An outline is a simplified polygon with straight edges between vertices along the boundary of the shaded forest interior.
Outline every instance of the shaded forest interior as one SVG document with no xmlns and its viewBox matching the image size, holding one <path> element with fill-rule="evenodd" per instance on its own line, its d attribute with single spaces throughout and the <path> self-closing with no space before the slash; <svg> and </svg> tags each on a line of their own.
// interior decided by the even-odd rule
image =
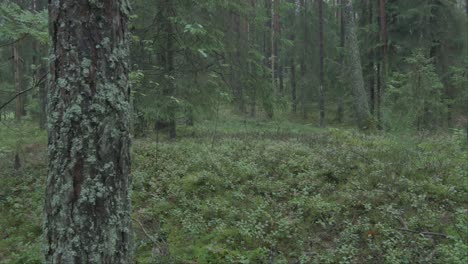
<svg viewBox="0 0 468 264">
<path fill-rule="evenodd" d="M 70 0 L 2 0 L 0 8 L 0 263 L 35 263 L 67 261 L 61 249 L 77 256 L 71 263 L 169 263 L 468 263 L 468 234 L 468 0 L 143 0 L 89 1 L 89 6 Z M 94 233 L 100 242 L 93 250 L 67 242 L 72 240 L 91 241 Z M 117 230 L 96 231 L 88 226 L 112 226 Z M 62 235 L 64 226 L 73 230 L 69 235 Z M 114 231 L 121 235 L 117 243 L 112 239 Z M 109 253 L 102 249 L 111 247 L 120 248 Z"/>
</svg>

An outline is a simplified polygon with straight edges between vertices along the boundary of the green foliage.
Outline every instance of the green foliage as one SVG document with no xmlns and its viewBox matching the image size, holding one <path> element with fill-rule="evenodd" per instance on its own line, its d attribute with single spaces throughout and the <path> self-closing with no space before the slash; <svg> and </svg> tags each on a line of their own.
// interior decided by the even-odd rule
<svg viewBox="0 0 468 264">
<path fill-rule="evenodd" d="M 3 123 L 0 127 L 0 206 L 1 210 L 0 219 L 0 263 L 33 264 L 43 263 L 41 254 L 42 240 L 42 220 L 44 189 L 44 182 L 46 170 L 45 134 L 29 124 L 7 124 Z M 15 154 L 18 155 L 21 168 L 14 170 Z"/>
<path fill-rule="evenodd" d="M 419 130 L 430 129 L 434 130 L 442 123 L 442 119 L 446 111 L 446 103 L 443 98 L 443 85 L 437 74 L 433 63 L 433 59 L 427 58 L 422 50 L 417 50 L 413 55 L 405 60 L 407 66 L 405 71 L 401 72 L 395 72 L 391 78 L 388 85 L 388 94 L 387 99 L 388 109 L 387 113 L 392 128 L 401 130 L 408 129 L 415 129 Z"/>
<path fill-rule="evenodd" d="M 30 36 L 44 45 L 48 42 L 48 16 L 46 10 L 34 13 L 23 9 L 15 3 L 8 1 L 0 4 L 0 40 L 13 40 L 15 41 L 26 36 Z"/>
<path fill-rule="evenodd" d="M 136 259 L 139 263 L 265 263 L 280 263 L 466 263 L 467 212 L 468 182 L 466 176 L 468 155 L 458 134 L 427 138 L 400 137 L 389 135 L 368 135 L 341 129 L 320 130 L 288 123 L 209 123 L 181 130 L 181 141 L 155 143 L 148 138 L 136 141 L 134 145 L 133 198 Z M 1 227 L 0 258 L 6 263 L 39 263 L 42 258 L 40 251 L 43 191 L 46 169 L 44 135 L 31 133 L 32 127 L 22 126 L 23 135 L 30 135 L 18 145 L 13 145 L 15 134 L 4 130 L 0 131 L 2 143 L 0 185 Z M 24 165 L 18 172 L 13 169 L 14 151 L 19 146 Z M 441 235 L 423 235 L 430 231 Z"/>
<path fill-rule="evenodd" d="M 268 139 L 258 140 L 255 129 L 246 126 L 243 134 L 233 131 L 212 143 L 211 139 L 196 141 L 187 138 L 176 144 L 154 144 L 144 141 L 137 144 L 135 154 L 135 204 L 152 204 L 148 207 L 137 209 L 136 217 L 151 226 L 167 249 L 165 257 L 171 256 L 173 263 L 267 263 L 271 257 L 277 263 L 363 263 L 367 262 L 390 263 L 412 263 L 445 262 L 450 259 L 455 263 L 462 263 L 466 257 L 461 253 L 466 244 L 463 240 L 467 233 L 456 226 L 462 225 L 459 215 L 467 210 L 461 205 L 466 201 L 467 183 L 464 172 L 467 168 L 464 160 L 468 158 L 455 138 L 405 139 L 382 136 L 368 136 L 342 130 L 310 135 L 292 133 L 285 137 L 283 132 L 276 131 L 280 137 L 275 140 Z M 447 234 L 448 238 L 426 236 L 400 230 L 429 231 Z M 202 129 L 193 132 L 200 136 L 210 134 Z M 142 257 L 140 262 L 150 262 L 150 258 Z M 156 252 L 162 252 L 159 245 L 154 245 Z"/>
</svg>

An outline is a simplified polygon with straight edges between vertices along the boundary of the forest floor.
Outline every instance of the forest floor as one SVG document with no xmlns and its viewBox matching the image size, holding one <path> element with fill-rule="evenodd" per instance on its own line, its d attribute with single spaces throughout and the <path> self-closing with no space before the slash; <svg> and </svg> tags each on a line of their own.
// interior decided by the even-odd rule
<svg viewBox="0 0 468 264">
<path fill-rule="evenodd" d="M 193 127 L 181 127 L 178 141 L 171 142 L 153 134 L 133 140 L 133 214 L 135 237 L 135 263 L 142 263 L 369 263 L 468 263 L 468 152 L 463 132 L 426 137 L 407 136 L 387 134 L 364 134 L 348 129 L 318 129 L 308 125 L 299 125 L 286 122 L 221 122 L 207 121 Z M 41 241 L 42 208 L 46 171 L 46 135 L 29 123 L 19 125 L 0 124 L 0 263 L 41 263 Z M 19 153 L 22 167 L 15 171 L 15 153 Z"/>
</svg>

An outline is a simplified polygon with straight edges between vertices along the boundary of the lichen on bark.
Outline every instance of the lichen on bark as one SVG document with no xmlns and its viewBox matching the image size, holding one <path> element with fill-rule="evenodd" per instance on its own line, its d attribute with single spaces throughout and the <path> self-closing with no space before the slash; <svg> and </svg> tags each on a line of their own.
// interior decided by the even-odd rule
<svg viewBox="0 0 468 264">
<path fill-rule="evenodd" d="M 127 25 L 129 9 L 127 0 L 76 1 L 72 0 L 50 1 L 49 7 L 50 33 L 52 39 L 48 104 L 49 159 L 45 208 L 45 258 L 47 263 L 131 263 L 131 228 L 129 187 L 131 183 L 130 170 L 130 90 L 128 76 L 128 42 Z"/>
<path fill-rule="evenodd" d="M 344 12 L 346 24 L 345 25 L 345 32 L 346 64 L 352 90 L 354 97 L 354 105 L 357 123 L 360 129 L 372 129 L 373 125 L 373 122 L 366 93 L 361 62 L 357 32 L 357 27 L 355 17 L 351 0 L 344 0 Z"/>
</svg>

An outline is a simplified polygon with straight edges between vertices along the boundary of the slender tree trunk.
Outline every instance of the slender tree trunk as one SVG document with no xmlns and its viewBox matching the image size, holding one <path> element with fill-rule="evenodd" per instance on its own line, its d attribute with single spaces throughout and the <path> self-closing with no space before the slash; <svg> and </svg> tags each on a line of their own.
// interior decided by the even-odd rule
<svg viewBox="0 0 468 264">
<path fill-rule="evenodd" d="M 281 56 L 281 38 L 282 36 L 280 10 L 281 0 L 275 0 L 275 25 L 274 29 L 276 33 L 275 34 L 275 38 L 274 42 L 275 46 L 276 62 L 276 67 L 275 69 L 277 77 L 276 80 L 279 91 L 279 95 L 281 98 L 284 97 L 284 76 L 283 69 L 284 71 L 283 62 Z"/>
<path fill-rule="evenodd" d="M 276 15 L 275 11 L 276 7 L 276 1 L 278 0 L 270 0 L 272 1 L 271 8 L 271 52 L 272 50 L 271 57 L 271 64 L 272 84 L 272 88 L 275 94 L 277 96 L 276 77 L 275 73 L 276 69 L 276 19 Z"/>
<path fill-rule="evenodd" d="M 346 70 L 345 69 L 345 55 L 344 57 L 345 51 L 345 27 L 344 4 L 343 0 L 339 0 L 339 5 L 340 39 L 340 66 L 341 70 L 340 85 L 339 90 L 340 88 L 341 93 L 338 98 L 337 113 L 337 119 L 338 123 L 342 123 L 344 118 L 344 97 L 345 99 L 344 88 L 345 84 L 344 79 Z"/>
<path fill-rule="evenodd" d="M 284 77 L 283 66 L 280 64 L 279 63 L 278 71 L 279 85 L 279 89 L 280 97 L 283 98 L 284 96 Z"/>
<path fill-rule="evenodd" d="M 43 83 L 39 85 L 39 91 L 40 111 L 40 118 L 39 123 L 40 129 L 46 129 L 47 119 L 47 101 L 48 103 L 47 96 L 47 86 L 46 82 L 43 82 Z M 39 76 L 44 76 L 46 73 L 46 69 L 42 66 L 39 70 Z"/>
<path fill-rule="evenodd" d="M 465 39 L 466 40 L 465 45 L 466 43 L 465 50 L 465 55 L 467 59 L 468 57 L 468 31 L 465 31 L 466 36 Z M 468 0 L 466 0 L 465 3 L 465 12 L 467 16 L 466 23 L 466 28 L 468 28 Z M 465 122 L 465 130 L 467 142 L 468 142 L 468 122 Z M 465 113 L 468 113 L 468 100 L 465 100 Z"/>
<path fill-rule="evenodd" d="M 39 92 L 38 96 L 39 106 L 39 125 L 40 129 L 45 129 L 47 120 L 46 115 L 46 110 L 47 96 L 46 87 L 47 87 L 45 83 L 39 85 Z M 33 39 L 32 44 L 33 54 L 32 59 L 32 63 L 34 66 L 33 75 L 36 80 L 45 74 L 46 72 L 39 58 L 42 56 L 42 50 L 39 46 L 37 41 Z M 31 0 L 31 11 L 35 12 L 39 11 L 42 7 L 41 1 L 35 0 Z"/>
<path fill-rule="evenodd" d="M 354 96 L 354 102 L 356 114 L 356 119 L 358 127 L 362 129 L 367 128 L 371 125 L 371 118 L 364 82 L 357 34 L 357 29 L 351 0 L 345 0 L 346 32 L 346 38 L 347 64 L 350 71 L 349 75 Z"/>
<path fill-rule="evenodd" d="M 294 5 L 294 8 L 292 12 L 293 19 L 293 23 L 292 27 L 293 29 L 291 32 L 290 38 L 292 43 L 293 43 L 293 47 L 291 48 L 290 61 L 289 59 L 290 67 L 290 74 L 291 96 L 291 108 L 293 114 L 297 114 L 297 91 L 296 68 L 296 58 L 295 60 L 296 54 L 297 45 L 296 42 L 296 36 L 295 31 L 297 27 L 297 4 L 296 0 L 290 0 L 290 3 Z"/>
<path fill-rule="evenodd" d="M 167 22 L 166 29 L 167 30 L 166 63 L 167 76 L 170 76 L 169 85 L 169 93 L 171 97 L 175 96 L 175 92 L 176 87 L 174 81 L 175 81 L 174 70 L 175 70 L 174 65 L 174 27 L 173 23 L 170 18 L 165 21 Z M 169 111 L 169 139 L 176 139 L 176 120 L 175 122 L 176 109 L 177 107 L 175 102 L 172 102 Z M 167 7 L 168 11 L 166 15 L 173 17 L 175 16 L 175 10 L 173 6 L 173 0 L 166 0 L 165 6 Z"/>
<path fill-rule="evenodd" d="M 369 80 L 368 79 L 369 87 L 369 94 L 370 110 L 372 115 L 376 114 L 375 113 L 375 52 L 374 48 L 371 48 L 369 52 L 368 76 Z M 368 25 L 371 26 L 374 24 L 373 11 L 373 7 L 372 0 L 367 0 L 368 14 Z M 372 34 L 369 39 L 369 43 L 373 43 L 374 36 Z"/>
<path fill-rule="evenodd" d="M 67 0 L 49 1 L 49 29 L 52 41 L 51 46 L 50 77 L 48 117 L 49 139 L 49 158 L 45 208 L 45 263 L 104 263 L 109 264 L 132 263 L 130 197 L 129 193 L 131 181 L 130 172 L 130 101 L 127 22 L 130 9 L 126 0 L 83 1 Z"/>
<path fill-rule="evenodd" d="M 272 72 L 274 68 L 272 63 L 272 59 L 274 56 L 274 51 L 272 48 L 272 35 L 273 35 L 272 31 L 274 31 L 273 25 L 274 21 L 272 18 L 272 12 L 273 6 L 271 2 L 275 0 L 265 0 L 265 5 L 266 15 L 269 19 L 266 24 L 264 35 L 264 41 L 265 63 L 266 67 L 264 69 L 264 75 L 267 79 L 269 75 L 273 80 Z M 265 94 L 264 97 L 268 97 L 268 99 L 263 98 L 263 105 L 268 118 L 274 118 L 274 106 L 271 94 L 274 96 L 275 89 L 273 81 L 273 85 L 270 90 L 266 92 L 269 94 Z M 267 69 L 271 69 L 269 73 Z M 271 39 L 268 42 L 268 37 Z M 270 36 L 267 35 L 270 34 Z"/>
<path fill-rule="evenodd" d="M 291 66 L 291 77 L 290 75 L 291 83 L 291 89 L 292 111 L 295 115 L 297 112 L 297 96 L 296 71 L 296 67 L 295 63 L 294 56 L 292 56 L 290 64 Z"/>
<path fill-rule="evenodd" d="M 380 88 L 378 94 L 378 104 L 377 115 L 378 127 L 382 129 L 382 107 L 384 98 L 384 94 L 386 89 L 387 69 L 388 61 L 387 62 L 388 54 L 388 35 L 387 31 L 386 10 L 385 6 L 386 4 L 386 0 L 380 0 L 379 4 L 380 34 L 380 43 L 382 44 L 381 53 L 380 79 Z"/>
<path fill-rule="evenodd" d="M 14 80 L 16 94 L 22 91 L 21 83 L 20 70 L 20 57 L 19 52 L 18 41 L 14 43 L 12 48 L 13 58 L 12 57 L 13 62 Z M 15 119 L 20 122 L 22 115 L 23 117 L 23 105 L 24 99 L 23 95 L 21 95 L 16 98 L 15 111 Z"/>
<path fill-rule="evenodd" d="M 247 45 L 248 49 L 247 53 L 248 55 L 251 48 L 252 43 L 255 43 L 256 39 L 255 29 L 256 11 L 255 12 L 256 4 L 256 0 L 250 0 L 250 3 L 252 15 L 252 19 L 247 18 Z M 255 118 L 256 114 L 256 89 L 257 91 L 256 85 L 250 85 L 251 92 L 250 109 L 250 116 Z M 251 77 L 250 78 L 255 74 L 254 66 L 251 60 L 250 59 L 248 63 L 249 67 L 249 72 Z"/>
<path fill-rule="evenodd" d="M 323 5 L 323 0 L 318 0 L 319 30 L 319 47 L 320 45 L 319 52 L 319 65 L 320 63 L 319 70 L 319 77 L 320 81 L 319 88 L 319 101 L 320 121 L 320 126 L 323 127 L 325 126 L 325 90 L 324 67 L 324 58 L 325 54 L 324 47 L 324 28 Z"/>
<path fill-rule="evenodd" d="M 303 51 L 303 55 L 301 59 L 301 76 L 302 80 L 301 91 L 301 100 L 302 114 L 304 119 L 307 119 L 307 109 L 306 105 L 307 97 L 307 86 L 305 80 L 307 71 L 307 67 L 306 60 L 308 53 L 308 48 L 309 42 L 307 22 L 307 4 L 306 0 L 300 0 L 300 3 L 302 11 L 302 15 L 304 35 Z"/>
</svg>

